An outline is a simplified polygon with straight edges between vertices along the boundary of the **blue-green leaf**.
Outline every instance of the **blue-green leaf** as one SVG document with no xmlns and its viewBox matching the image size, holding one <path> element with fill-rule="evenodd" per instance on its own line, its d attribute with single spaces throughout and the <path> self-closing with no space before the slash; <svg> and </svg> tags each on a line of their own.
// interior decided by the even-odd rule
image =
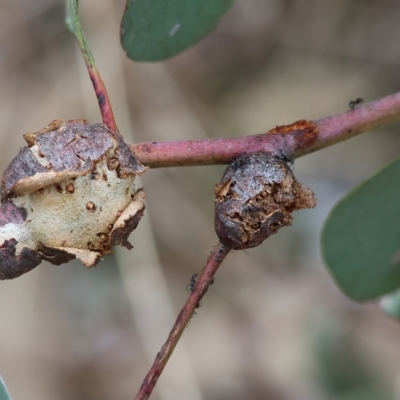
<svg viewBox="0 0 400 400">
<path fill-rule="evenodd" d="M 331 273 L 342 290 L 350 297 L 358 301 L 372 299 L 391 292 L 400 287 L 400 159 L 398 159 L 359 186 L 337 204 L 326 221 L 322 235 L 322 250 L 324 259 Z"/>
<path fill-rule="evenodd" d="M 122 20 L 121 35 L 122 45 L 130 59 L 141 61 L 159 61 L 172 57 L 198 42 L 208 34 L 214 30 L 220 18 L 230 7 L 234 0 L 128 0 L 125 12 Z"/>
<path fill-rule="evenodd" d="M 11 400 L 11 397 L 1 376 L 0 377 L 0 400 Z"/>
</svg>

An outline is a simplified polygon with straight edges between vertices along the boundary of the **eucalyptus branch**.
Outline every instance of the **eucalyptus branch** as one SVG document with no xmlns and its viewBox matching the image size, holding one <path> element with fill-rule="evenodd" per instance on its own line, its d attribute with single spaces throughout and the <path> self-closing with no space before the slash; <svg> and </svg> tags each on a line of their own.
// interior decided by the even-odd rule
<svg viewBox="0 0 400 400">
<path fill-rule="evenodd" d="M 355 136 L 378 128 L 387 124 L 397 122 L 400 118 L 400 92 L 394 94 L 335 115 L 308 122 L 303 120 L 290 125 L 275 128 L 265 133 L 261 134 L 232 138 L 175 141 L 165 142 L 148 142 L 130 145 L 131 149 L 135 152 L 142 164 L 153 168 L 181 166 L 228 164 L 235 158 L 256 153 L 264 153 L 274 156 L 285 156 L 293 159 L 351 138 Z"/>
<path fill-rule="evenodd" d="M 138 393 L 134 400 L 143 400 L 148 399 L 154 389 L 155 385 L 178 342 L 186 326 L 193 315 L 198 304 L 206 293 L 214 275 L 231 249 L 219 243 L 211 254 L 202 272 L 199 276 L 195 287 L 177 318 L 175 323 L 166 341 L 157 355 L 153 364 L 145 378 Z"/>
<path fill-rule="evenodd" d="M 103 122 L 112 132 L 117 133 L 118 131 L 113 112 L 106 88 L 97 68 L 92 54 L 81 27 L 79 17 L 78 10 L 79 0 L 66 0 L 66 24 L 69 29 L 75 36 L 77 40 L 85 62 L 91 80 L 93 85 L 101 113 Z"/>
</svg>

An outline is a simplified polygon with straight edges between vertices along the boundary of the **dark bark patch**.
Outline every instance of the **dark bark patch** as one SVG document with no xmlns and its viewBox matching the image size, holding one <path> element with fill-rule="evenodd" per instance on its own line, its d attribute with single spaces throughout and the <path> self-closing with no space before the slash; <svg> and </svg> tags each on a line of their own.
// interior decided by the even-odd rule
<svg viewBox="0 0 400 400">
<path fill-rule="evenodd" d="M 121 136 L 117 136 L 116 141 L 117 139 L 119 151 L 117 155 L 118 160 L 120 165 L 119 169 L 128 174 L 142 175 L 148 168 L 141 164 L 136 156 L 126 143 L 123 140 Z"/>
<path fill-rule="evenodd" d="M 145 195 L 144 191 L 141 189 L 139 189 L 133 200 L 141 201 L 141 206 L 133 212 L 126 212 L 126 216 L 121 214 L 122 221 L 118 220 L 115 224 L 113 229 L 110 235 L 111 237 L 111 246 L 120 245 L 125 247 L 130 250 L 134 247 L 129 243 L 128 239 L 130 234 L 137 226 L 144 213 L 145 206 L 143 202 Z M 129 205 L 127 209 L 129 211 Z"/>
<path fill-rule="evenodd" d="M 9 223 L 20 224 L 25 221 L 27 216 L 27 212 L 25 208 L 17 206 L 10 202 L 5 202 L 0 205 L 0 227 L 5 225 Z"/>
<path fill-rule="evenodd" d="M 40 264 L 42 258 L 37 251 L 24 247 L 18 257 L 16 254 L 16 248 L 17 242 L 15 239 L 5 240 L 0 247 L 0 280 L 4 280 L 16 278 L 33 269 Z"/>
<path fill-rule="evenodd" d="M 36 140 L 41 152 L 53 166 L 54 170 L 59 171 L 79 169 L 83 162 L 88 162 L 89 160 L 96 161 L 102 157 L 113 145 L 112 136 L 108 129 L 101 124 L 94 124 L 92 125 L 84 124 L 80 121 L 68 121 L 65 125 L 55 131 L 41 133 L 36 136 Z"/>
<path fill-rule="evenodd" d="M 69 253 L 68 251 L 62 250 L 58 248 L 54 248 L 47 246 L 42 243 L 40 245 L 40 250 L 42 254 L 42 258 L 47 261 L 55 265 L 60 265 L 64 263 L 66 263 L 76 258 L 77 257 L 73 254 Z"/>
<path fill-rule="evenodd" d="M 12 191 L 15 184 L 22 179 L 31 177 L 38 173 L 44 173 L 48 172 L 46 168 L 41 164 L 37 160 L 33 154 L 28 147 L 23 147 L 20 151 L 18 155 L 14 158 L 6 169 L 3 175 L 1 182 L 1 198 L 3 201 L 6 197 L 10 197 L 13 195 Z"/>
</svg>

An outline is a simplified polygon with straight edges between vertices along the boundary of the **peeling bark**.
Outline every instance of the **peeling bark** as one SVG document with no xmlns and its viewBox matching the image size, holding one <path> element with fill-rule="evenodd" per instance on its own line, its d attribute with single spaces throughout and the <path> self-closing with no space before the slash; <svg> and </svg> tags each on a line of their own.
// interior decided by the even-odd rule
<svg viewBox="0 0 400 400">
<path fill-rule="evenodd" d="M 142 165 L 118 133 L 113 133 L 103 124 L 90 125 L 84 120 L 68 121 L 64 124 L 56 120 L 39 132 L 23 135 L 29 146 L 24 147 L 6 169 L 1 180 L 0 231 L 0 279 L 9 279 L 14 278 L 36 267 L 43 259 L 57 265 L 67 262 L 75 258 L 80 259 L 85 266 L 91 267 L 97 264 L 103 254 L 111 254 L 113 245 L 123 245 L 129 249 L 133 247 L 128 241 L 128 237 L 143 215 L 145 194 L 143 190 L 136 191 L 134 185 L 135 176 L 143 173 L 147 168 Z"/>
<path fill-rule="evenodd" d="M 257 154 L 238 158 L 227 168 L 220 182 L 215 188 L 215 226 L 217 234 L 222 244 L 233 249 L 245 249 L 260 245 L 266 238 L 275 233 L 283 226 L 292 224 L 292 211 L 300 209 L 315 207 L 316 203 L 313 192 L 297 181 L 285 161 L 262 154 Z"/>
</svg>

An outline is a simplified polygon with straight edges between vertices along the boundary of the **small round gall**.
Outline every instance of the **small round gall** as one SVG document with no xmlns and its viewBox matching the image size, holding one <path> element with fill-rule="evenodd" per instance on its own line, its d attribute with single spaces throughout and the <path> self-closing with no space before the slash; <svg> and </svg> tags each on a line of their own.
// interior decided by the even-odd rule
<svg viewBox="0 0 400 400">
<path fill-rule="evenodd" d="M 101 232 L 103 233 L 99 233 L 98 235 L 100 239 L 102 242 L 107 241 L 109 236 L 105 233 Z"/>
<path fill-rule="evenodd" d="M 232 163 L 225 172 L 220 183 L 215 188 L 215 228 L 220 241 L 223 245 L 233 249 L 246 249 L 260 245 L 263 241 L 276 232 L 283 226 L 292 224 L 292 211 L 304 208 L 313 208 L 316 204 L 316 200 L 312 191 L 297 181 L 292 172 L 283 159 L 273 158 L 263 154 L 240 157 Z"/>
<path fill-rule="evenodd" d="M 89 202 L 87 203 L 86 204 L 86 209 L 89 211 L 95 211 L 96 209 L 96 207 L 94 203 L 93 202 Z"/>
<path fill-rule="evenodd" d="M 118 169 L 117 174 L 120 179 L 126 179 L 127 177 L 126 171 L 125 173 L 123 170 L 119 170 Z"/>
<path fill-rule="evenodd" d="M 108 169 L 112 171 L 117 169 L 119 166 L 120 165 L 118 160 L 116 158 L 112 158 L 107 161 Z"/>
<path fill-rule="evenodd" d="M 71 183 L 70 183 L 66 185 L 66 192 L 70 194 L 74 193 L 75 189 L 74 185 Z"/>
</svg>

